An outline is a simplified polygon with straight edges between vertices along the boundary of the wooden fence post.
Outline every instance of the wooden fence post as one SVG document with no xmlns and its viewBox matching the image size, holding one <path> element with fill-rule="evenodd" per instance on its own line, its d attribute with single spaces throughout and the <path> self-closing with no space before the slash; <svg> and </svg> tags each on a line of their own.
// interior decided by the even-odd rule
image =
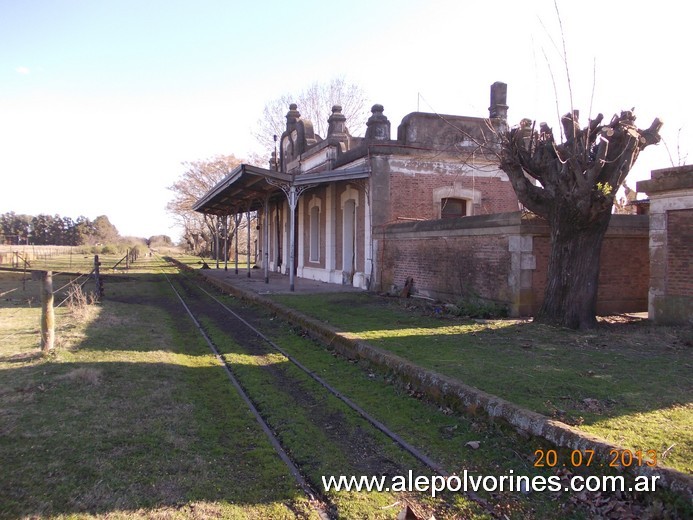
<svg viewBox="0 0 693 520">
<path fill-rule="evenodd" d="M 54 302 L 52 278 L 52 271 L 40 271 L 41 287 L 41 304 L 42 308 L 41 317 L 41 348 L 44 353 L 52 351 L 54 347 L 55 329 Z"/>
<path fill-rule="evenodd" d="M 102 264 L 99 260 L 99 256 L 95 254 L 94 259 L 94 274 L 96 289 L 97 297 L 102 298 L 104 293 L 103 286 L 103 282 L 100 276 L 100 272 L 99 267 Z"/>
</svg>

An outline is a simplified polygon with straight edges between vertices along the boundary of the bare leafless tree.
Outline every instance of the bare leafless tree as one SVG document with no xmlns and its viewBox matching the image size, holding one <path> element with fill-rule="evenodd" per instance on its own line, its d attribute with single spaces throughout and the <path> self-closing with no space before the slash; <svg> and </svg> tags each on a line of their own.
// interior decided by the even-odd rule
<svg viewBox="0 0 693 520">
<path fill-rule="evenodd" d="M 287 93 L 267 103 L 253 133 L 261 147 L 269 157 L 274 148 L 273 135 L 281 136 L 287 126 L 285 117 L 291 103 L 297 104 L 301 117 L 312 121 L 315 132 L 324 138 L 327 130 L 327 121 L 331 113 L 332 106 L 337 104 L 342 106 L 342 112 L 347 118 L 347 126 L 353 135 L 359 135 L 363 133 L 370 113 L 366 96 L 362 88 L 355 84 L 347 82 L 342 76 L 325 83 L 315 82 L 299 93 Z"/>
<path fill-rule="evenodd" d="M 167 205 L 167 210 L 172 213 L 178 222 L 183 228 L 183 238 L 189 250 L 196 254 L 211 253 L 216 257 L 215 243 L 217 234 L 223 241 L 224 223 L 224 217 L 204 214 L 193 211 L 193 204 L 241 163 L 241 160 L 232 155 L 220 155 L 207 160 L 195 161 L 182 163 L 186 169 L 180 178 L 168 188 L 174 193 L 174 198 Z M 229 241 L 237 230 L 233 224 L 233 219 L 228 219 L 231 223 L 228 227 Z"/>
<path fill-rule="evenodd" d="M 536 321 L 574 328 L 591 328 L 596 326 L 596 307 L 602 242 L 610 221 L 616 195 L 643 149 L 660 141 L 661 120 L 657 119 L 646 129 L 637 128 L 633 109 L 623 111 L 604 125 L 602 113 L 589 119 L 585 127 L 580 128 L 579 113 L 573 106 L 573 92 L 565 37 L 558 3 L 554 2 L 561 38 L 561 52 L 567 83 L 570 111 L 561 118 L 560 138 L 556 138 L 546 123 L 535 124 L 531 119 L 523 119 L 517 127 L 496 133 L 495 149 L 499 150 L 500 167 L 508 176 L 521 205 L 547 221 L 550 229 L 550 250 L 546 286 L 542 305 L 535 317 Z M 551 75 L 555 90 L 555 78 Z"/>
</svg>

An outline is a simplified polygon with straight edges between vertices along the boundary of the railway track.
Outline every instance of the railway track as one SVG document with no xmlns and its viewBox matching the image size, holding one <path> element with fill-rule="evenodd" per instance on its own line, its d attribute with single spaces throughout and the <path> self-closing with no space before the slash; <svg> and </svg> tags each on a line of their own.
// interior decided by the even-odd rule
<svg viewBox="0 0 693 520">
<path fill-rule="evenodd" d="M 337 518 L 339 505 L 334 504 L 332 496 L 323 492 L 320 481 L 315 476 L 325 465 L 320 461 L 321 449 L 317 440 L 313 452 L 286 446 L 286 439 L 292 436 L 292 428 L 301 428 L 267 411 L 267 401 L 274 395 L 286 401 L 299 417 L 298 422 L 325 433 L 326 445 L 342 447 L 348 466 L 343 473 L 349 475 L 405 475 L 410 469 L 423 474 L 450 475 L 442 466 L 402 438 L 352 400 L 307 367 L 261 330 L 278 324 L 268 322 L 266 316 L 261 316 L 250 307 L 236 306 L 232 308 L 188 275 L 180 274 L 166 279 L 207 344 L 226 371 L 230 380 L 260 424 L 263 431 L 299 486 L 310 500 L 321 518 Z M 273 360 L 261 366 L 262 391 L 245 382 L 251 378 L 250 371 L 242 362 L 233 362 L 242 356 L 271 356 Z M 414 495 L 396 496 L 402 507 L 411 506 L 413 510 L 425 511 L 427 519 L 432 513 L 439 517 L 450 505 L 442 503 L 437 507 L 429 502 L 423 507 Z M 469 498 L 487 509 L 487 503 L 472 493 Z"/>
<path fill-rule="evenodd" d="M 244 389 L 217 347 L 207 334 L 191 309 L 185 301 L 168 276 L 164 273 L 166 279 L 180 302 L 200 333 L 227 374 L 229 379 L 260 425 L 263 431 L 280 458 L 288 468 L 292 476 L 300 488 L 304 491 L 308 498 L 316 504 L 315 509 L 321 517 L 327 519 L 331 517 L 321 502 L 315 502 L 318 495 L 313 487 L 308 483 L 282 446 L 279 440 L 258 410 L 249 395 Z"/>
</svg>

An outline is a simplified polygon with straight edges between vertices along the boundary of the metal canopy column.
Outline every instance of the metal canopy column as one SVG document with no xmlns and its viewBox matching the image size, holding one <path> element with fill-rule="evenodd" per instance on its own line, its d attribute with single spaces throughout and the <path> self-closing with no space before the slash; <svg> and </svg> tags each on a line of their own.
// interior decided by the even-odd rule
<svg viewBox="0 0 693 520">
<path fill-rule="evenodd" d="M 301 193 L 297 193 L 296 187 L 292 184 L 289 189 L 288 197 L 290 209 L 290 233 L 289 256 L 290 291 L 294 292 L 295 284 L 295 277 L 294 273 L 295 265 L 295 211 Z"/>
<path fill-rule="evenodd" d="M 235 274 L 237 275 L 239 274 L 238 261 L 238 249 L 239 231 L 239 227 L 242 216 L 242 213 L 235 212 L 234 215 L 234 227 L 235 225 L 234 234 L 234 252 Z"/>
<path fill-rule="evenodd" d="M 215 247 L 216 265 L 216 269 L 219 269 L 219 260 L 220 240 L 219 236 L 221 232 L 221 219 L 218 215 L 215 219 Z"/>
<path fill-rule="evenodd" d="M 228 272 L 228 250 L 229 252 L 228 243 L 228 224 L 229 216 L 225 214 L 224 219 L 224 270 Z"/>
<path fill-rule="evenodd" d="M 290 291 L 295 291 L 295 277 L 294 273 L 295 263 L 295 213 L 299 198 L 303 192 L 316 186 L 315 184 L 296 186 L 293 182 L 293 178 L 289 184 L 272 180 L 268 178 L 264 179 L 270 184 L 278 187 L 283 191 L 287 198 L 290 210 L 290 228 L 289 261 Z"/>
</svg>

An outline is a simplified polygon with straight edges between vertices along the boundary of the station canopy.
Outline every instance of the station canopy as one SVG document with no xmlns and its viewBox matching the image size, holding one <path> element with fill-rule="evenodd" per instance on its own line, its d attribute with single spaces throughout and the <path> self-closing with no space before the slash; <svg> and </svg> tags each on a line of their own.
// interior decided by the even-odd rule
<svg viewBox="0 0 693 520">
<path fill-rule="evenodd" d="M 194 204 L 193 210 L 203 213 L 223 216 L 250 211 L 256 211 L 263 208 L 266 200 L 272 201 L 283 200 L 292 186 L 301 191 L 311 187 L 332 182 L 355 180 L 369 178 L 370 170 L 364 167 L 336 170 L 330 170 L 317 173 L 288 174 L 241 163 Z"/>
</svg>

